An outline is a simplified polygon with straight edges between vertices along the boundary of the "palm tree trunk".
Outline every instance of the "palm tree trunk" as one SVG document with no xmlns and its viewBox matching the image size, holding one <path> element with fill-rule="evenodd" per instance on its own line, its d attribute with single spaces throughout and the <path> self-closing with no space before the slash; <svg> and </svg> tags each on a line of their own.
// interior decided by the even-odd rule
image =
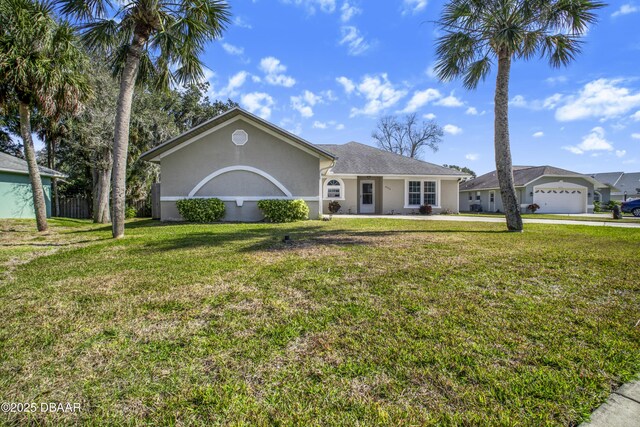
<svg viewBox="0 0 640 427">
<path fill-rule="evenodd" d="M 42 183 L 36 159 L 35 150 L 32 139 L 30 119 L 31 113 L 29 107 L 24 102 L 19 102 L 20 122 L 20 127 L 21 135 L 23 140 L 25 156 L 28 166 L 29 175 L 31 183 L 34 208 L 38 231 L 42 232 L 48 230 L 46 207 Z"/>
<path fill-rule="evenodd" d="M 135 83 L 137 76 L 140 59 L 145 40 L 136 34 L 128 51 L 120 83 L 120 89 L 116 109 L 115 126 L 113 150 L 112 193 L 112 234 L 114 238 L 124 238 L 125 213 L 126 179 L 129 133 L 131 109 Z"/>
<path fill-rule="evenodd" d="M 93 181 L 93 219 L 94 223 L 101 223 L 105 224 L 111 222 L 109 201 L 110 197 L 110 185 L 112 173 L 112 164 L 110 151 L 108 147 L 103 150 L 96 151 L 103 151 L 101 157 L 94 160 L 94 165 L 92 169 Z"/>
<path fill-rule="evenodd" d="M 502 52 L 499 54 L 498 71 L 496 82 L 495 103 L 494 107 L 495 113 L 495 119 L 494 123 L 495 131 L 494 141 L 496 169 L 498 178 L 503 206 L 505 212 L 508 231 L 523 231 L 523 226 L 519 203 L 517 199 L 513 178 L 511 153 L 510 148 L 509 125 L 508 115 L 509 105 L 509 84 L 511 61 L 511 56 L 507 53 Z"/>
</svg>

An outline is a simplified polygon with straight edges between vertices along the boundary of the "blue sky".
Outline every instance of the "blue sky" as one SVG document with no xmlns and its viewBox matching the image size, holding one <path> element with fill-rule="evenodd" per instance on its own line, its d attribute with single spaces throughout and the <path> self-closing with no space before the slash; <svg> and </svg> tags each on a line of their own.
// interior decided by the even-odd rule
<svg viewBox="0 0 640 427">
<path fill-rule="evenodd" d="M 203 57 L 213 98 L 234 99 L 245 108 L 314 143 L 345 143 L 352 140 L 373 145 L 371 135 L 379 116 L 415 112 L 421 117 L 432 118 L 447 131 L 438 153 L 425 152 L 424 159 L 439 164 L 466 165 L 480 174 L 494 169 L 493 144 L 493 99 L 495 74 L 474 91 L 466 91 L 459 82 L 441 83 L 433 75 L 434 43 L 438 33 L 433 21 L 438 19 L 443 2 L 422 0 L 369 1 L 357 0 L 237 0 L 232 2 L 233 22 L 222 40 L 211 44 Z M 640 22 L 640 0 L 636 2 L 613 2 L 599 13 L 599 23 L 588 31 L 582 53 L 569 68 L 553 69 L 543 60 L 515 63 L 512 69 L 510 97 L 511 141 L 514 164 L 542 165 L 549 164 L 581 172 L 640 171 L 640 32 L 633 30 Z"/>
</svg>

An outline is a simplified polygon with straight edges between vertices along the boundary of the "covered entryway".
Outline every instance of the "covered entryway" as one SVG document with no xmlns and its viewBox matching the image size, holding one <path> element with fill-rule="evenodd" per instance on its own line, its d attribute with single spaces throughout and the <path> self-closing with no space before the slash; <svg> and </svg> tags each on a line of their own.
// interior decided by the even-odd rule
<svg viewBox="0 0 640 427">
<path fill-rule="evenodd" d="M 566 214 L 587 213 L 587 202 L 588 190 L 586 187 L 575 184 L 562 182 L 553 182 L 533 187 L 533 203 L 540 206 L 539 213 L 553 213 Z"/>
</svg>

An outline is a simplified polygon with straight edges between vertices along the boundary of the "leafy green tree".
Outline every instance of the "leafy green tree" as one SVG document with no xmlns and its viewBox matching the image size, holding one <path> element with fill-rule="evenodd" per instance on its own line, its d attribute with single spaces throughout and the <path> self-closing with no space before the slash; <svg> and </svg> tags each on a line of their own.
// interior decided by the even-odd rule
<svg viewBox="0 0 640 427">
<path fill-rule="evenodd" d="M 443 167 L 449 168 L 460 171 L 461 172 L 469 174 L 472 178 L 476 178 L 478 176 L 477 175 L 474 171 L 467 167 L 463 167 L 455 165 L 450 165 L 444 164 Z"/>
<path fill-rule="evenodd" d="M 107 0 L 57 0 L 63 12 L 80 22 L 84 41 L 89 49 L 106 53 L 113 64 L 113 72 L 121 79 L 116 109 L 113 155 L 112 194 L 112 233 L 114 238 L 124 237 L 127 160 L 131 114 L 135 83 L 149 82 L 156 88 L 168 88 L 171 83 L 183 85 L 203 78 L 202 65 L 199 58 L 208 42 L 220 38 L 229 20 L 230 15 L 228 3 L 222 0 L 171 1 L 165 0 L 138 0 L 114 2 Z"/>
<path fill-rule="evenodd" d="M 55 117 L 67 112 L 75 113 L 79 110 L 83 101 L 90 93 L 86 78 L 86 57 L 77 44 L 73 28 L 66 23 L 57 21 L 50 3 L 46 1 L 20 0 L 0 0 L 0 96 L 0 105 L 10 105 L 17 106 L 20 123 L 20 134 L 22 138 L 31 184 L 38 232 L 47 230 L 46 205 L 32 137 L 31 118 L 34 109 L 44 116 Z"/>
<path fill-rule="evenodd" d="M 438 23 L 444 35 L 438 38 L 436 45 L 438 58 L 435 70 L 440 79 L 446 81 L 461 77 L 466 88 L 473 89 L 487 77 L 493 65 L 497 61 L 497 71 L 494 110 L 494 135 L 495 159 L 502 200 L 506 214 L 507 229 L 511 231 L 523 231 L 519 205 L 514 187 L 510 146 L 508 112 L 510 72 L 512 61 L 518 59 L 528 60 L 536 56 L 546 57 L 553 68 L 569 64 L 580 51 L 581 38 L 596 19 L 595 10 L 603 7 L 605 3 L 589 0 L 450 0 L 445 6 Z"/>
</svg>

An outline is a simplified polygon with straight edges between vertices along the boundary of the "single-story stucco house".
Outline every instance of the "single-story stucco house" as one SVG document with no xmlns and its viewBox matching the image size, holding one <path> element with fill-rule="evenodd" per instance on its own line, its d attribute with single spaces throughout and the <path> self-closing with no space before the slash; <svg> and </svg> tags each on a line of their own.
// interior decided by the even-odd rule
<svg viewBox="0 0 640 427">
<path fill-rule="evenodd" d="M 33 195 L 28 170 L 28 166 L 26 161 L 17 157 L 1 152 L 0 153 L 0 218 L 35 218 L 35 213 L 33 203 Z M 51 216 L 51 178 L 55 177 L 60 178 L 65 178 L 64 174 L 45 167 L 39 166 L 39 167 L 45 198 L 47 217 Z"/>
<path fill-rule="evenodd" d="M 531 203 L 539 205 L 538 213 L 593 213 L 594 192 L 607 187 L 590 176 L 551 166 L 513 166 L 513 175 L 517 198 L 523 213 Z M 472 211 L 473 205 L 480 205 L 483 212 L 504 212 L 496 170 L 460 184 L 460 211 Z"/>
<path fill-rule="evenodd" d="M 608 186 L 596 192 L 596 200 L 605 204 L 612 200 L 620 202 L 625 201 L 630 198 L 640 198 L 640 172 L 629 173 L 621 172 L 607 172 L 601 173 L 590 174 L 591 177 Z"/>
<path fill-rule="evenodd" d="M 371 147 L 353 142 L 343 145 L 315 145 L 275 125 L 240 108 L 234 108 L 158 146 L 142 155 L 141 159 L 159 164 L 161 169 L 160 200 L 160 216 L 163 221 L 182 220 L 176 208 L 176 201 L 187 198 L 220 198 L 226 205 L 225 221 L 258 221 L 264 218 L 257 206 L 258 201 L 264 199 L 303 199 L 309 207 L 312 219 L 328 212 L 328 200 L 338 200 L 342 213 L 379 214 L 416 212 L 423 203 L 432 204 L 434 213 L 444 211 L 458 212 L 458 182 L 468 176 L 458 171 L 393 154 Z"/>
</svg>

